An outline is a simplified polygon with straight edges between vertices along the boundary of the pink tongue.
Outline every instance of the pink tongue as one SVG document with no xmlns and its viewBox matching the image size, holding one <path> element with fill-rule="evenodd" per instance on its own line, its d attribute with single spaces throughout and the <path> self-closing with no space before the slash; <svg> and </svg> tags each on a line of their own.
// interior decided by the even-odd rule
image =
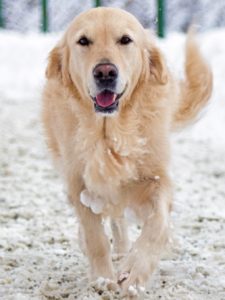
<svg viewBox="0 0 225 300">
<path fill-rule="evenodd" d="M 104 91 L 102 92 L 96 96 L 96 101 L 99 106 L 104 107 L 102 108 L 108 107 L 113 104 L 116 98 L 116 94 L 113 93 L 109 91 Z"/>
</svg>

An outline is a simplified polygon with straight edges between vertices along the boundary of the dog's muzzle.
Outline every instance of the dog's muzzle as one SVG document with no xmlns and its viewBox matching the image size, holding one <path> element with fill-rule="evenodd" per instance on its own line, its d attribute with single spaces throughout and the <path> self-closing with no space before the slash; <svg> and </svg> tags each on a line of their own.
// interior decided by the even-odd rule
<svg viewBox="0 0 225 300">
<path fill-rule="evenodd" d="M 117 91 L 117 84 L 119 73 L 117 68 L 114 64 L 108 63 L 101 63 L 95 66 L 93 70 L 93 76 L 97 91 L 96 95 L 91 97 L 94 102 L 95 111 L 97 112 L 109 114 L 114 112 L 118 110 L 119 103 L 119 99 L 121 98 L 124 93 L 126 88 L 121 93 Z"/>
<path fill-rule="evenodd" d="M 94 69 L 93 70 L 93 75 L 94 79 L 97 89 L 99 92 L 96 96 L 91 98 L 94 100 L 95 111 L 98 112 L 107 113 L 111 113 L 117 110 L 118 108 L 118 101 L 121 95 L 119 95 L 115 92 L 118 76 L 118 70 L 116 66 L 110 63 L 101 63 L 97 65 L 96 65 Z"/>
</svg>

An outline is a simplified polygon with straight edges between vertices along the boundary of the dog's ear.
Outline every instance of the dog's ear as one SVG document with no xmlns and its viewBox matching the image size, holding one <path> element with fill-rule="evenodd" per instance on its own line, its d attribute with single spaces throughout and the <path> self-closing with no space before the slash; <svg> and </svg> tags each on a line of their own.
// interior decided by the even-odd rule
<svg viewBox="0 0 225 300">
<path fill-rule="evenodd" d="M 151 45 L 148 49 L 149 55 L 150 75 L 153 79 L 153 80 L 162 85 L 165 85 L 168 81 L 168 70 L 163 56 L 159 49 L 155 46 Z"/>
<path fill-rule="evenodd" d="M 58 79 L 62 82 L 63 85 L 67 86 L 71 84 L 71 78 L 69 72 L 69 50 L 65 42 L 63 41 L 57 45 L 49 54 L 48 63 L 46 71 L 46 77 L 49 79 L 53 78 Z"/>
</svg>

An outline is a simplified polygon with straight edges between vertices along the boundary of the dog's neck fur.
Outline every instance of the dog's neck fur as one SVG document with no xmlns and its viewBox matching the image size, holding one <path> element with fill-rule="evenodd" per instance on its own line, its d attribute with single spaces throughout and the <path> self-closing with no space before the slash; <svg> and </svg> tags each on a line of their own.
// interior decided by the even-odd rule
<svg viewBox="0 0 225 300">
<path fill-rule="evenodd" d="M 112 116 L 103 116 L 94 112 L 93 104 L 90 99 L 80 99 L 72 99 L 74 117 L 78 119 L 78 125 L 75 134 L 75 143 L 79 143 L 79 153 L 76 153 L 77 161 L 81 161 L 82 165 L 80 171 L 82 175 L 87 189 L 92 193 L 98 196 L 102 196 L 103 191 L 107 191 L 106 197 L 112 196 L 112 198 L 116 199 L 115 191 L 128 184 L 145 180 L 154 180 L 155 176 L 160 175 L 160 164 L 165 164 L 168 160 L 168 148 L 165 141 L 163 147 L 159 150 L 160 140 L 165 137 L 164 131 L 166 118 L 162 119 L 164 107 L 159 99 L 154 103 L 154 88 L 151 92 L 149 87 L 140 99 L 133 92 L 133 97 L 129 99 L 127 106 L 122 102 L 118 112 Z M 89 106 L 85 106 L 84 101 L 89 100 Z M 153 130 L 157 127 L 158 129 L 157 133 Z"/>
</svg>

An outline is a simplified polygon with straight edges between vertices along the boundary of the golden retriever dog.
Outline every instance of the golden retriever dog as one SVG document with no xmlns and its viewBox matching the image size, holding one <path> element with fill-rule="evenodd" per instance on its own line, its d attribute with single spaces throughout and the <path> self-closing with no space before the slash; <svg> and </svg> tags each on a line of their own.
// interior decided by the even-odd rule
<svg viewBox="0 0 225 300">
<path fill-rule="evenodd" d="M 170 138 L 171 132 L 188 124 L 193 120 L 208 101 L 212 88 L 212 77 L 211 72 L 201 55 L 192 34 L 187 38 L 186 49 L 185 78 L 182 82 L 175 78 L 168 69 L 163 56 L 154 39 L 130 13 L 114 8 L 94 8 L 76 17 L 70 25 L 62 38 L 50 53 L 46 74 L 47 80 L 43 95 L 43 120 L 48 144 L 54 160 L 65 181 L 69 200 L 74 205 L 80 224 L 80 240 L 84 251 L 89 260 L 91 280 L 96 280 L 100 277 L 119 284 L 125 296 L 134 287 L 141 289 L 155 269 L 168 240 L 169 217 L 172 206 L 172 188 L 169 174 L 170 148 Z M 124 215 L 131 211 L 143 224 L 140 235 L 130 249 Z M 111 221 L 113 244 L 112 248 L 104 229 L 103 220 L 109 217 Z M 122 256 L 119 271 L 115 275 L 111 254 L 112 250 Z"/>
</svg>

